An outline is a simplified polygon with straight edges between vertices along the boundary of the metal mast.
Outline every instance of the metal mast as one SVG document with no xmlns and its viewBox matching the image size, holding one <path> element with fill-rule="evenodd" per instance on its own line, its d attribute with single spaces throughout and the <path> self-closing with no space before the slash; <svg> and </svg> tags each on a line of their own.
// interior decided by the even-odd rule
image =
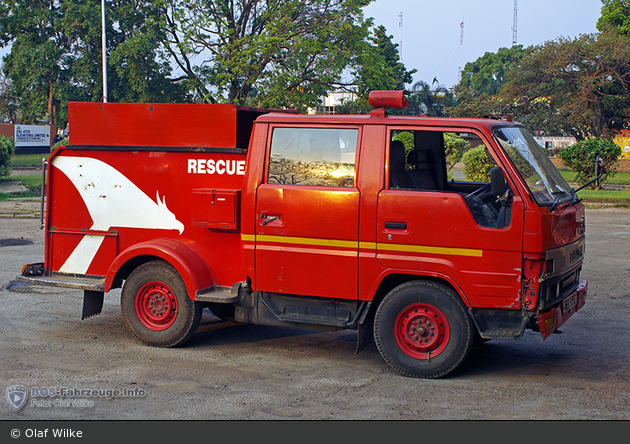
<svg viewBox="0 0 630 444">
<path fill-rule="evenodd" d="M 459 57 L 458 78 L 458 83 L 461 79 L 461 73 L 462 69 L 461 65 L 462 61 L 463 43 L 464 29 L 464 23 L 463 19 L 460 25 L 460 46 Z"/>
<path fill-rule="evenodd" d="M 514 10 L 513 23 L 512 32 L 513 30 L 512 46 L 516 45 L 517 43 L 517 0 L 514 0 Z"/>
<path fill-rule="evenodd" d="M 399 59 L 402 63 L 403 58 L 402 51 L 402 42 L 403 22 L 403 13 L 401 12 L 398 17 L 399 17 L 399 49 L 398 47 L 399 53 Z"/>
<path fill-rule="evenodd" d="M 103 94 L 103 102 L 107 102 L 107 71 L 106 48 L 106 28 L 105 5 L 105 0 L 101 0 L 102 18 L 102 56 Z"/>
</svg>

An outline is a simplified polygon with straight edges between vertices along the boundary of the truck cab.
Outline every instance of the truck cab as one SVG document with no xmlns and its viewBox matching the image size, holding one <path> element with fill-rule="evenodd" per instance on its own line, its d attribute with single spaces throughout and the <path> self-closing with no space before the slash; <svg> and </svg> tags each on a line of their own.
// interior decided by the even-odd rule
<svg viewBox="0 0 630 444">
<path fill-rule="evenodd" d="M 70 107 L 71 144 L 53 153 L 47 166 L 46 261 L 25 266 L 21 280 L 85 289 L 84 318 L 99 313 L 104 292 L 122 286 L 121 307 L 129 330 L 143 342 L 158 346 L 179 346 L 194 334 L 205 306 L 220 317 L 246 323 L 326 330 L 357 329 L 357 351 L 373 340 L 387 364 L 406 376 L 436 378 L 450 374 L 464 361 L 475 339 L 517 339 L 529 328 L 547 338 L 584 305 L 588 285 L 580 276 L 584 250 L 584 207 L 524 126 L 510 120 L 388 116 L 387 109 L 405 107 L 404 92 L 373 92 L 369 99 L 375 110 L 369 115 L 308 115 L 233 107 L 220 110 L 209 105 L 149 105 L 77 104 Z M 183 122 L 198 133 L 183 141 L 169 133 L 155 137 L 177 110 Z M 476 153 L 463 168 L 457 163 L 457 150 Z M 191 124 L 189 117 L 202 109 L 207 119 Z M 121 123 L 124 116 L 138 122 L 133 131 Z M 104 139 L 105 128 L 116 131 L 116 138 Z"/>
</svg>

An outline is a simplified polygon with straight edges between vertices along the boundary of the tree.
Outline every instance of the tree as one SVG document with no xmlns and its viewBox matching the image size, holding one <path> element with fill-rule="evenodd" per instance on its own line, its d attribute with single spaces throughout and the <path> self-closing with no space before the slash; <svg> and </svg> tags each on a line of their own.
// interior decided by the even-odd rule
<svg viewBox="0 0 630 444">
<path fill-rule="evenodd" d="M 523 55 L 524 51 L 522 45 L 516 45 L 509 48 L 501 48 L 495 53 L 486 52 L 484 55 L 473 62 L 467 62 L 461 73 L 461 78 L 459 84 L 463 88 L 487 94 L 491 96 L 496 94 L 503 85 L 507 82 L 509 73 L 512 68 L 518 64 Z"/>
<path fill-rule="evenodd" d="M 463 155 L 464 170 L 464 174 L 467 181 L 476 182 L 490 182 L 490 170 L 495 166 L 491 161 L 486 153 L 486 148 L 482 144 L 466 151 Z"/>
<path fill-rule="evenodd" d="M 510 48 L 500 48 L 497 53 L 486 52 L 483 56 L 472 62 L 467 62 L 461 73 L 461 80 L 453 89 L 454 103 L 445 109 L 448 114 L 457 117 L 482 117 L 488 115 L 504 115 L 509 112 L 504 101 L 497 95 L 501 88 L 507 83 L 510 71 L 518 64 L 524 53 L 522 45 L 517 45 Z"/>
<path fill-rule="evenodd" d="M 11 91 L 11 80 L 5 76 L 0 66 L 0 121 L 8 118 L 9 123 L 15 123 L 16 121 L 18 109 L 17 102 Z"/>
<path fill-rule="evenodd" d="M 597 25 L 597 29 L 602 32 L 613 32 L 630 38 L 630 0 L 602 0 L 603 6 L 601 10 L 601 16 L 598 20 Z"/>
<path fill-rule="evenodd" d="M 11 43 L 11 52 L 5 57 L 3 70 L 12 82 L 12 91 L 19 101 L 25 123 L 34 123 L 46 115 L 49 121 L 63 127 L 67 119 L 67 101 L 98 101 L 102 99 L 101 44 L 101 13 L 99 0 L 44 0 L 37 2 L 26 0 L 5 0 L 0 5 L 0 47 Z M 182 98 L 185 90 L 169 81 L 170 67 L 158 50 L 162 36 L 158 28 L 150 25 L 148 18 L 157 13 L 149 0 L 107 1 L 108 96 L 111 101 L 169 101 Z"/>
<path fill-rule="evenodd" d="M 480 118 L 489 115 L 506 115 L 506 105 L 496 96 L 492 96 L 485 92 L 481 92 L 471 88 L 468 88 L 460 83 L 453 88 L 454 101 L 454 105 L 448 106 L 445 110 L 448 115 L 455 117 L 465 117 Z"/>
<path fill-rule="evenodd" d="M 321 97 L 339 83 L 343 72 L 367 33 L 369 21 L 364 20 L 362 10 L 372 0 L 243 0 L 236 2 L 229 0 L 159 0 L 156 4 L 160 13 L 153 18 L 166 36 L 165 48 L 182 73 L 180 79 L 187 79 L 198 100 L 212 103 L 223 102 L 264 107 L 289 107 L 303 109 L 317 104 Z"/>
<path fill-rule="evenodd" d="M 0 136 L 0 177 L 5 177 L 10 175 L 11 169 L 11 157 L 15 150 L 15 146 L 13 140 L 9 138 L 4 136 Z"/>
<path fill-rule="evenodd" d="M 562 150 L 559 155 L 565 165 L 577 172 L 576 179 L 577 182 L 583 184 L 595 178 L 595 170 L 594 166 L 598 157 L 602 160 L 606 168 L 606 172 L 602 177 L 601 182 L 605 181 L 606 177 L 614 175 L 618 164 L 618 160 L 621 154 L 621 147 L 610 140 L 602 138 L 589 138 L 580 141 Z M 597 185 L 599 189 L 599 182 Z"/>
<path fill-rule="evenodd" d="M 448 107 L 453 106 L 454 100 L 453 93 L 445 87 L 439 84 L 435 78 L 431 87 L 424 81 L 416 82 L 411 88 L 409 95 L 409 107 L 405 113 L 415 115 L 442 116 L 446 116 Z"/>
<path fill-rule="evenodd" d="M 408 71 L 400 60 L 398 45 L 392 42 L 393 35 L 387 35 L 385 26 L 380 25 L 372 30 L 372 34 L 364 41 L 359 53 L 353 62 L 355 68 L 353 72 L 354 79 L 352 83 L 356 88 L 358 99 L 348 105 L 347 112 L 362 113 L 370 112 L 371 108 L 368 103 L 369 92 L 377 90 L 404 90 L 406 84 L 410 84 L 413 80 L 413 75 L 417 70 Z M 402 113 L 402 110 L 397 110 L 393 113 Z"/>
<path fill-rule="evenodd" d="M 535 111 L 535 107 L 541 104 L 548 103 L 550 113 L 561 123 L 564 131 L 580 140 L 585 138 L 611 134 L 624 126 L 630 110 L 630 39 L 614 33 L 605 32 L 597 35 L 583 35 L 573 40 L 562 38 L 537 46 L 528 48 L 522 58 L 519 65 L 512 69 L 508 83 L 501 89 L 501 95 L 505 102 L 511 104 L 514 114 L 525 116 Z"/>
</svg>

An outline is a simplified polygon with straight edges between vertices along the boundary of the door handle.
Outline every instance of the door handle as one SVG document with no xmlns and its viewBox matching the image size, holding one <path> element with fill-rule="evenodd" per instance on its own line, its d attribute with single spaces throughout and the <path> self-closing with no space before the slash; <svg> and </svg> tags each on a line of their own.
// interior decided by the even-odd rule
<svg viewBox="0 0 630 444">
<path fill-rule="evenodd" d="M 265 226 L 270 223 L 281 218 L 280 217 L 279 215 L 272 216 L 262 215 L 260 216 L 262 220 L 261 223 L 261 225 Z"/>
<path fill-rule="evenodd" d="M 403 230 L 407 229 L 407 224 L 403 222 L 385 222 L 385 228 L 392 229 L 396 229 Z"/>
</svg>

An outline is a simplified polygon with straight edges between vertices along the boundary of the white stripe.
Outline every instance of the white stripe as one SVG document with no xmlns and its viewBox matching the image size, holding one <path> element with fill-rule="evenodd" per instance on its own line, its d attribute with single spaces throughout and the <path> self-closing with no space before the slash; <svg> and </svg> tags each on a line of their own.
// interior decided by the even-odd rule
<svg viewBox="0 0 630 444">
<path fill-rule="evenodd" d="M 63 265 L 59 270 L 59 272 L 81 274 L 86 274 L 88 269 L 105 238 L 103 235 L 85 235 Z"/>
</svg>

